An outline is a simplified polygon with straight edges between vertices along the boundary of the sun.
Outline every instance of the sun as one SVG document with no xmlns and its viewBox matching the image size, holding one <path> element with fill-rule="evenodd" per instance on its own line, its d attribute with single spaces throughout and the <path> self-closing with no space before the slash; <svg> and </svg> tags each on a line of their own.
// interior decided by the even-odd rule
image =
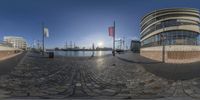
<svg viewBox="0 0 200 100">
<path fill-rule="evenodd" d="M 97 46 L 98 44 L 98 47 L 102 47 L 103 46 L 103 42 L 98 42 Z"/>
</svg>

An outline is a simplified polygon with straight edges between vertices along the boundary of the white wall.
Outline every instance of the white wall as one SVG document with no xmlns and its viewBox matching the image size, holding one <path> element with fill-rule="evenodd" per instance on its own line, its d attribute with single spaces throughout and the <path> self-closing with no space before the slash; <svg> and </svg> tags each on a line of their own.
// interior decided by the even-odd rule
<svg viewBox="0 0 200 100">
<path fill-rule="evenodd" d="M 0 51 L 10 51 L 17 50 L 21 50 L 19 49 L 9 47 L 1 46 L 0 44 Z"/>
</svg>

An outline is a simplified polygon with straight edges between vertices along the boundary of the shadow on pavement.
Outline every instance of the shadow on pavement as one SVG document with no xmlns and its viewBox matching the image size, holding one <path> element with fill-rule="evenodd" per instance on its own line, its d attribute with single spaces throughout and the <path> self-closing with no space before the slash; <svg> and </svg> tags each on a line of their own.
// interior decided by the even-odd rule
<svg viewBox="0 0 200 100">
<path fill-rule="evenodd" d="M 152 64 L 142 64 L 143 67 L 148 71 L 156 75 L 167 79 L 174 80 L 186 80 L 200 77 L 200 62 L 195 62 L 197 63 L 183 64 L 168 64 L 164 63 Z"/>
<path fill-rule="evenodd" d="M 49 58 L 46 56 L 38 56 L 28 55 L 28 57 L 35 58 Z"/>
<path fill-rule="evenodd" d="M 118 59 L 128 62 L 132 63 L 145 64 L 158 64 L 163 62 L 151 62 L 139 61 L 135 61 L 126 59 L 119 57 L 118 58 Z"/>
<path fill-rule="evenodd" d="M 2 75 L 10 73 L 14 68 L 20 61 L 24 56 L 26 53 L 27 52 L 23 52 L 23 53 L 8 59 L 1 61 L 0 62 L 0 75 Z"/>
<path fill-rule="evenodd" d="M 142 65 L 146 70 L 147 71 L 152 73 L 156 75 L 157 76 L 168 79 L 173 80 L 187 80 L 200 77 L 200 62 L 191 63 L 187 64 L 173 64 L 158 62 L 155 61 L 141 56 L 139 54 L 129 53 L 128 56 L 130 57 L 123 56 L 125 57 L 118 57 L 119 59 L 130 63 L 136 63 Z"/>
</svg>

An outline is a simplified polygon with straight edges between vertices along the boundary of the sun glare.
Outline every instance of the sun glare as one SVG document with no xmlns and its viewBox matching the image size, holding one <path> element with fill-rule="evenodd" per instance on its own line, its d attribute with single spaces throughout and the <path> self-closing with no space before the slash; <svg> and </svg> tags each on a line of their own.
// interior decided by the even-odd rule
<svg viewBox="0 0 200 100">
<path fill-rule="evenodd" d="M 103 42 L 98 42 L 98 46 L 101 47 L 103 46 Z"/>
</svg>

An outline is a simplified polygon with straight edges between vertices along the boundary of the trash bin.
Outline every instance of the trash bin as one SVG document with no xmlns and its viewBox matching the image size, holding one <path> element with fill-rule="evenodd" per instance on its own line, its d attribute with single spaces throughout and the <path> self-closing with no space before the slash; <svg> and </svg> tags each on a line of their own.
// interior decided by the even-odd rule
<svg viewBox="0 0 200 100">
<path fill-rule="evenodd" d="M 54 52 L 49 52 L 49 58 L 54 58 Z"/>
</svg>

